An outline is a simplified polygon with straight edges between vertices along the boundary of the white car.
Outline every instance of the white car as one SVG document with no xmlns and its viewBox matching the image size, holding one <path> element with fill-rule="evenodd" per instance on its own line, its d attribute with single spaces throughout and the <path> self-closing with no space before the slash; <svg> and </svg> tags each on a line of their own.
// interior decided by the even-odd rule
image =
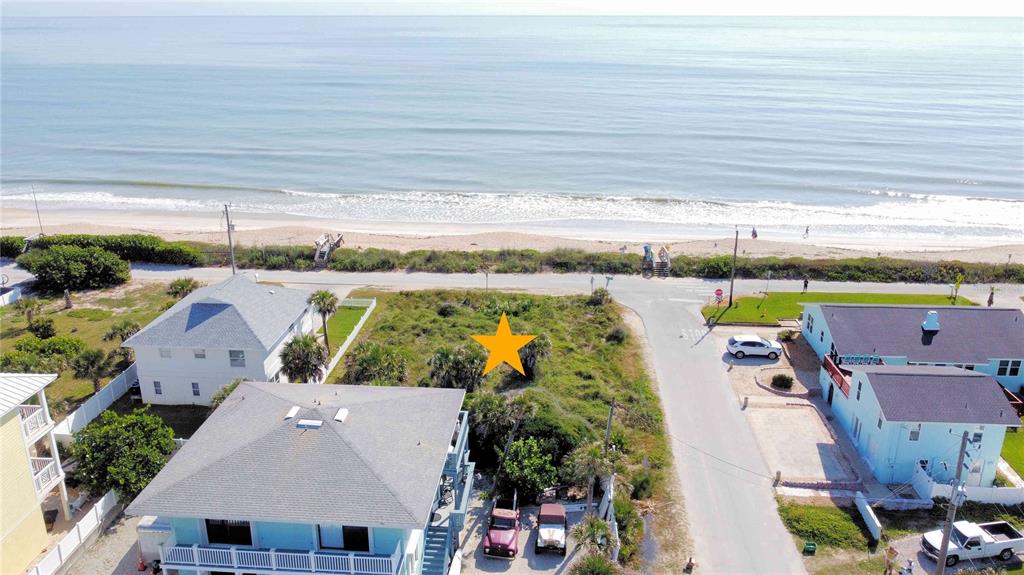
<svg viewBox="0 0 1024 575">
<path fill-rule="evenodd" d="M 778 358 L 782 353 L 782 346 L 778 341 L 768 340 L 756 335 L 736 335 L 728 340 L 727 348 L 729 352 L 737 358 L 741 359 L 747 356 L 765 356 L 773 360 Z"/>
</svg>

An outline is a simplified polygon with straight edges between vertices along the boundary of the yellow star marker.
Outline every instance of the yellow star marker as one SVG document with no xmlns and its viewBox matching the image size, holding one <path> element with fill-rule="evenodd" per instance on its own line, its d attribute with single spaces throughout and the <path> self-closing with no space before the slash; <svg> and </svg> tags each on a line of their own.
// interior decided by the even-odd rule
<svg viewBox="0 0 1024 575">
<path fill-rule="evenodd" d="M 525 376 L 518 350 L 534 339 L 536 335 L 513 335 L 505 313 L 502 313 L 495 335 L 471 335 L 472 338 L 490 351 L 484 371 L 485 375 L 503 362 L 509 365 L 521 374 Z"/>
</svg>

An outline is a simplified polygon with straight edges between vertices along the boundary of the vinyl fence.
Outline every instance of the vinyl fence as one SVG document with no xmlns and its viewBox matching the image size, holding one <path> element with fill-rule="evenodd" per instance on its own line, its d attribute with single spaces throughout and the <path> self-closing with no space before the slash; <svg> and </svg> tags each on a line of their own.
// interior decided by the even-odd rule
<svg viewBox="0 0 1024 575">
<path fill-rule="evenodd" d="M 74 433 L 82 429 L 113 403 L 127 392 L 129 385 L 137 379 L 137 369 L 134 363 L 112 380 L 97 393 L 61 422 L 55 426 L 54 433 L 59 442 L 65 445 L 70 443 Z"/>
<path fill-rule="evenodd" d="M 1024 488 L 1014 487 L 995 487 L 965 486 L 967 500 L 976 502 L 1009 505 L 1024 503 Z M 918 468 L 912 479 L 912 484 L 919 497 L 926 499 L 932 499 L 938 497 L 950 499 L 952 491 L 952 485 L 936 483 L 925 471 Z"/>
<path fill-rule="evenodd" d="M 866 498 L 862 492 L 857 491 L 855 495 L 855 503 L 868 529 L 875 541 L 881 541 L 882 526 L 873 510 L 868 503 Z"/>
<path fill-rule="evenodd" d="M 110 491 L 93 506 L 64 537 L 53 550 L 43 557 L 41 561 L 27 571 L 25 575 L 54 575 L 90 537 L 100 529 L 106 516 L 117 507 L 118 497 L 114 491 Z"/>
<path fill-rule="evenodd" d="M 376 306 L 376 298 L 346 298 L 341 301 L 339 307 L 362 307 L 366 309 L 361 317 L 343 343 L 338 349 L 332 358 L 325 372 L 325 379 L 327 374 L 331 373 L 359 333 L 365 323 Z"/>
</svg>

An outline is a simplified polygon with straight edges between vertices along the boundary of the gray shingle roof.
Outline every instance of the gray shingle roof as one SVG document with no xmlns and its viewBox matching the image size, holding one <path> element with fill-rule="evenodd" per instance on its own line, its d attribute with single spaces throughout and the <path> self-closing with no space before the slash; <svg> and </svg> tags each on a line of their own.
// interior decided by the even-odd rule
<svg viewBox="0 0 1024 575">
<path fill-rule="evenodd" d="M 1024 358 L 1024 314 L 1018 309 L 952 306 L 909 306 L 848 304 L 821 304 L 820 308 L 832 335 L 838 354 L 875 354 L 885 356 L 906 356 L 909 361 L 964 363 L 985 363 L 994 358 Z M 941 330 L 931 335 L 922 331 L 921 324 L 929 310 L 937 311 Z"/>
<path fill-rule="evenodd" d="M 993 378 L 984 374 L 952 367 L 912 366 L 859 365 L 846 367 L 852 371 L 865 373 L 887 421 L 977 424 L 994 424 L 1012 426 L 1019 426 L 1021 422 L 999 385 Z"/>
<path fill-rule="evenodd" d="M 308 294 L 299 290 L 259 284 L 242 275 L 236 275 L 218 284 L 197 289 L 177 303 L 125 342 L 125 346 L 189 347 L 219 349 L 257 349 L 270 350 L 307 307 Z"/>
<path fill-rule="evenodd" d="M 420 388 L 287 384 L 242 382 L 127 509 L 128 514 L 313 523 L 319 522 L 372 527 L 422 528 L 428 520 L 464 396 L 463 390 Z M 296 423 L 301 419 L 323 420 L 320 429 L 299 429 Z M 342 406 L 350 411 L 344 423 L 333 420 Z M 284 419 L 293 405 L 301 407 L 293 419 Z"/>
</svg>

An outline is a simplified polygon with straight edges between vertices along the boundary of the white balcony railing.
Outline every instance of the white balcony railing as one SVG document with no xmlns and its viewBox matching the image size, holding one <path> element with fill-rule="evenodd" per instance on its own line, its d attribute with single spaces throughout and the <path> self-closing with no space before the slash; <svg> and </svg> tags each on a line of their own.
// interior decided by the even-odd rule
<svg viewBox="0 0 1024 575">
<path fill-rule="evenodd" d="M 43 435 L 43 433 L 48 430 L 52 423 L 47 416 L 45 411 L 40 405 L 20 405 L 18 408 L 21 419 L 24 436 L 28 442 L 33 442 Z"/>
<path fill-rule="evenodd" d="M 58 466 L 55 459 L 51 458 L 30 458 L 33 472 L 33 478 L 36 490 L 41 495 L 47 493 L 61 479 L 62 475 L 61 470 Z"/>
<path fill-rule="evenodd" d="M 274 549 L 255 549 L 246 547 L 198 545 L 175 545 L 161 547 L 161 565 L 166 569 L 208 570 L 213 569 L 250 570 L 281 574 L 301 573 L 360 575 L 396 575 L 401 565 L 401 548 L 397 545 L 392 555 L 374 555 L 346 552 L 310 551 L 282 551 Z"/>
</svg>

